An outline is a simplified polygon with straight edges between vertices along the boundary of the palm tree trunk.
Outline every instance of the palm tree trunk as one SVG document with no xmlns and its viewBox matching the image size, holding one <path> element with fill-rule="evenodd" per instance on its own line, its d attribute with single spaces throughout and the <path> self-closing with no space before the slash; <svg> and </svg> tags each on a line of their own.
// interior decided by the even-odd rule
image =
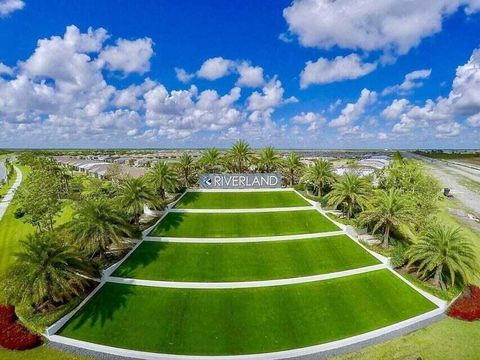
<svg viewBox="0 0 480 360">
<path fill-rule="evenodd" d="M 436 269 L 434 277 L 434 285 L 438 288 L 440 288 L 440 284 L 441 276 L 443 269 L 443 264 L 440 264 Z"/>
<path fill-rule="evenodd" d="M 389 244 L 389 239 L 390 225 L 388 222 L 385 226 L 384 237 L 383 242 L 383 246 L 384 248 L 388 248 Z"/>
<path fill-rule="evenodd" d="M 321 181 L 319 184 L 318 195 L 320 197 L 322 197 L 322 189 L 323 185 Z"/>
</svg>

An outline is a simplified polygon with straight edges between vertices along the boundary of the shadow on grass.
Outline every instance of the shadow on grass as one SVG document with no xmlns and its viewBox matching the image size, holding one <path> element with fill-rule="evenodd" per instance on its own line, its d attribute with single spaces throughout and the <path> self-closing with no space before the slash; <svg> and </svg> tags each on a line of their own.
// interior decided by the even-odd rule
<svg viewBox="0 0 480 360">
<path fill-rule="evenodd" d="M 181 213 L 175 213 L 171 212 L 164 218 L 156 228 L 152 230 L 152 232 L 148 235 L 155 236 L 160 236 L 165 235 L 166 232 L 173 230 L 179 227 L 182 222 L 183 222 L 186 215 L 187 214 Z"/>
<path fill-rule="evenodd" d="M 197 192 L 189 192 L 183 196 L 177 204 L 178 205 L 174 207 L 176 208 L 186 208 L 191 204 L 198 200 L 201 195 L 201 193 Z"/>
<path fill-rule="evenodd" d="M 74 322 L 73 330 L 77 330 L 86 326 L 88 328 L 96 327 L 99 323 L 102 328 L 107 321 L 113 320 L 116 312 L 122 309 L 126 306 L 129 297 L 134 293 L 133 286 L 127 285 L 107 283 L 99 291 L 70 322 Z"/>
<path fill-rule="evenodd" d="M 162 251 L 167 247 L 167 244 L 159 242 L 144 242 L 113 274 L 113 276 L 125 277 L 129 277 L 136 274 L 134 273 L 138 268 L 147 266 L 154 262 L 158 261 Z"/>
</svg>

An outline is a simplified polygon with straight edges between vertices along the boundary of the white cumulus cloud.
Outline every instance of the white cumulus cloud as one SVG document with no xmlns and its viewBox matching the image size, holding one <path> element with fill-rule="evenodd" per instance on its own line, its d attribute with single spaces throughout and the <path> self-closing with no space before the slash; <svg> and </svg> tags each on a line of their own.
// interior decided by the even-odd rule
<svg viewBox="0 0 480 360">
<path fill-rule="evenodd" d="M 319 58 L 316 62 L 308 61 L 304 69 L 300 75 L 300 84 L 301 88 L 306 88 L 312 84 L 322 84 L 355 79 L 366 75 L 376 69 L 377 65 L 376 63 L 363 63 L 359 56 L 356 54 L 351 54 L 347 56 L 338 56 L 331 60 L 324 58 Z"/>
<path fill-rule="evenodd" d="M 0 0 L 0 17 L 2 17 L 6 16 L 15 11 L 23 9 L 26 3 L 22 0 Z"/>
<path fill-rule="evenodd" d="M 136 73 L 143 74 L 150 70 L 150 59 L 153 54 L 153 41 L 149 38 L 143 38 L 134 40 L 118 39 L 115 45 L 106 47 L 99 55 L 99 59 L 105 62 L 105 66 L 110 70 L 123 72 L 125 74 Z"/>
</svg>

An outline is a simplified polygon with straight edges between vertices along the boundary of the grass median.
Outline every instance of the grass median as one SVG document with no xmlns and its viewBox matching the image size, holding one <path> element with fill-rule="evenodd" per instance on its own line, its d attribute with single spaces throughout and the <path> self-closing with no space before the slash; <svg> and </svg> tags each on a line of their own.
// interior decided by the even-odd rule
<svg viewBox="0 0 480 360">
<path fill-rule="evenodd" d="M 174 207 L 182 209 L 234 209 L 257 208 L 295 207 L 302 206 L 310 206 L 310 203 L 293 191 L 266 191 L 262 192 L 187 192 Z"/>
<path fill-rule="evenodd" d="M 434 305 L 387 270 L 381 270 L 368 273 L 330 280 L 293 285 L 255 288 L 219 290 L 160 288 L 107 283 L 59 333 L 64 336 L 100 344 L 143 351 L 188 355 L 224 355 L 249 354 L 278 351 L 314 345 L 357 335 L 401 321 L 435 309 Z"/>
<path fill-rule="evenodd" d="M 345 235 L 313 239 L 267 242 L 211 244 L 189 243 L 175 243 L 145 242 L 114 272 L 112 276 L 149 280 L 211 282 L 268 280 L 315 275 L 335 272 L 379 264 L 378 260 Z"/>
<path fill-rule="evenodd" d="M 316 210 L 301 210 L 303 211 L 279 212 L 245 213 L 169 213 L 151 232 L 148 236 L 179 237 L 193 237 L 197 238 L 208 237 L 216 238 L 221 237 L 253 237 L 283 235 L 303 234 L 336 231 L 340 229 Z"/>
</svg>

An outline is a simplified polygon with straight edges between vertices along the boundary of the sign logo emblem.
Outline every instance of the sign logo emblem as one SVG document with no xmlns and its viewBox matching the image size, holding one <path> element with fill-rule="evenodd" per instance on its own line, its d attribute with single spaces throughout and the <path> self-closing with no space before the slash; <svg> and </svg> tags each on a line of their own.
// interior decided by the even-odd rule
<svg viewBox="0 0 480 360">
<path fill-rule="evenodd" d="M 277 188 L 281 187 L 281 175 L 274 173 L 260 173 L 256 174 L 205 174 L 200 176 L 199 185 L 201 188 L 220 189 L 246 189 L 250 188 L 254 189 L 269 188 Z"/>
<path fill-rule="evenodd" d="M 203 180 L 203 184 L 208 187 L 210 187 L 212 184 L 212 179 L 209 177 L 205 177 Z"/>
</svg>

